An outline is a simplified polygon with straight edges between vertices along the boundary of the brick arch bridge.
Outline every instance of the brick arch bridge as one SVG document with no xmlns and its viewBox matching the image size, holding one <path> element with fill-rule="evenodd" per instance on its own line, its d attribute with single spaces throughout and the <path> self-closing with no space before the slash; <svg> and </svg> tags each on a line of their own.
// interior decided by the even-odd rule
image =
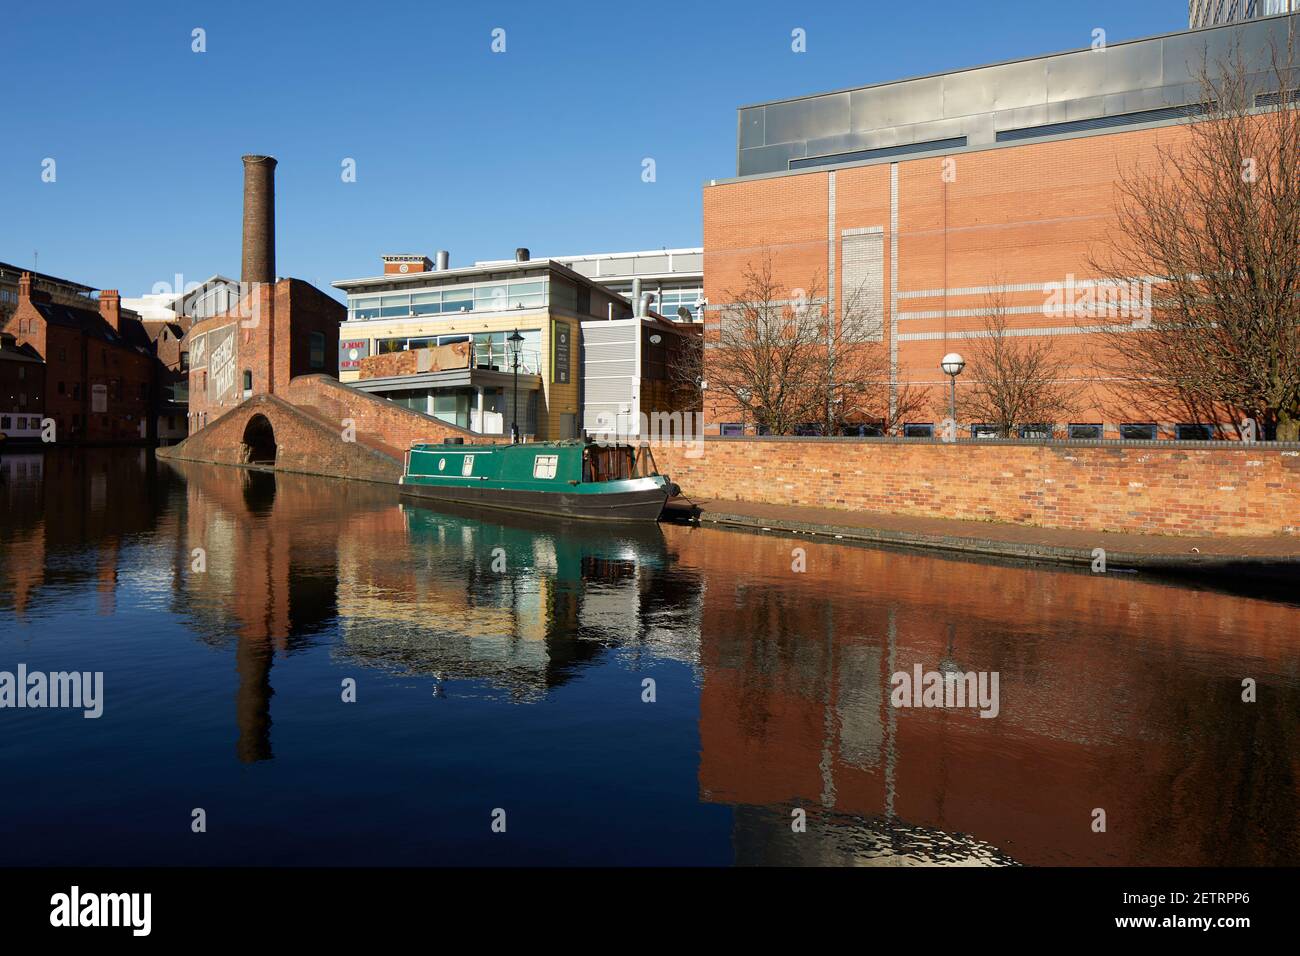
<svg viewBox="0 0 1300 956">
<path fill-rule="evenodd" d="M 295 377 L 279 395 L 256 394 L 175 446 L 157 449 L 161 459 L 196 461 L 394 483 L 402 476 L 405 453 L 413 442 L 461 438 L 467 443 L 493 443 L 497 438 L 477 434 L 351 388 L 324 374 Z"/>
</svg>

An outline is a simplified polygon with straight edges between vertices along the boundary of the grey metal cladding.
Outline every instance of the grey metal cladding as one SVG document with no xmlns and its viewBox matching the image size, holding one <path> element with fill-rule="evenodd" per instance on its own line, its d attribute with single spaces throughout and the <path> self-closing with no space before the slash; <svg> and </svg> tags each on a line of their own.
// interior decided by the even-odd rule
<svg viewBox="0 0 1300 956">
<path fill-rule="evenodd" d="M 739 144 L 742 149 L 757 147 L 765 145 L 764 116 L 765 107 L 744 108 L 739 111 Z"/>
<path fill-rule="evenodd" d="M 1046 64 L 1047 100 L 1062 101 L 1100 96 L 1133 90 L 1164 86 L 1160 40 L 1155 40 L 1107 47 L 1103 50 L 1089 50 L 1048 58 Z"/>
<path fill-rule="evenodd" d="M 944 77 L 939 76 L 906 81 L 851 91 L 849 95 L 851 110 L 851 128 L 855 131 L 873 130 L 915 123 L 918 117 L 939 117 L 943 115 L 943 89 Z"/>
<path fill-rule="evenodd" d="M 791 100 L 755 105 L 739 110 L 737 175 L 743 176 L 787 170 L 790 160 L 962 137 L 972 146 L 993 142 L 997 132 L 1139 113 L 1195 103 L 1201 96 L 1196 74 L 1206 56 L 1212 65 L 1240 49 L 1251 72 L 1268 71 L 1270 39 L 1285 51 L 1287 27 L 1296 18 L 1284 16 L 1107 45 L 1104 49 L 1087 49 Z M 1269 92 L 1261 82 L 1259 92 Z"/>
<path fill-rule="evenodd" d="M 799 142 L 741 150 L 740 154 L 738 174 L 742 176 L 787 169 L 789 160 L 806 156 L 806 143 Z"/>
<path fill-rule="evenodd" d="M 791 102 L 770 104 L 765 107 L 765 145 L 789 143 L 846 133 L 850 131 L 850 98 L 848 93 L 836 93 Z"/>
</svg>

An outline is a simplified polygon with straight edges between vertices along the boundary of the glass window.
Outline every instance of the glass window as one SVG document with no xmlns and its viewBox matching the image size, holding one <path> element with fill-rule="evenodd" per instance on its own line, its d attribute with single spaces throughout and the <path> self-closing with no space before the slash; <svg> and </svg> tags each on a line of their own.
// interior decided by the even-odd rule
<svg viewBox="0 0 1300 956">
<path fill-rule="evenodd" d="M 474 309 L 474 295 L 472 289 L 449 289 L 442 292 L 442 313 L 469 311 Z"/>
<path fill-rule="evenodd" d="M 546 283 L 540 280 L 523 282 L 510 282 L 509 287 L 509 308 L 534 308 L 544 306 L 546 302 Z"/>
<path fill-rule="evenodd" d="M 1092 440 L 1098 440 L 1103 438 L 1104 430 L 1102 424 L 1069 424 L 1068 434 L 1071 439 Z"/>
<path fill-rule="evenodd" d="M 1214 440 L 1214 426 L 1201 424 L 1178 424 L 1175 430 L 1177 440 L 1202 441 Z"/>
<path fill-rule="evenodd" d="M 507 286 L 501 283 L 500 285 L 479 287 L 474 290 L 474 308 L 479 311 L 500 311 L 509 307 L 509 299 Z"/>
<path fill-rule="evenodd" d="M 1021 426 L 1019 430 L 1019 435 L 1021 439 L 1047 440 L 1053 437 L 1051 424 L 1034 424 L 1030 425 Z"/>
<path fill-rule="evenodd" d="M 382 297 L 380 313 L 380 317 L 398 317 L 408 315 L 411 310 L 410 295 L 404 294 L 402 295 L 386 295 Z"/>
<path fill-rule="evenodd" d="M 1129 423 L 1120 425 L 1120 435 L 1122 439 L 1131 440 L 1154 440 L 1157 434 L 1156 425 L 1152 423 L 1145 423 L 1139 424 Z"/>
<path fill-rule="evenodd" d="M 439 290 L 428 292 L 412 293 L 411 298 L 411 311 L 418 315 L 438 314 L 441 310 L 442 294 Z"/>
<path fill-rule="evenodd" d="M 558 459 L 558 455 L 539 455 L 535 457 L 533 473 L 533 477 L 537 479 L 550 479 L 554 478 L 557 470 Z"/>
<path fill-rule="evenodd" d="M 743 425 L 740 423 L 725 423 L 720 426 L 720 434 L 725 437 L 736 437 L 743 436 Z"/>
<path fill-rule="evenodd" d="M 973 438 L 980 439 L 987 439 L 999 437 L 999 427 L 994 425 L 984 424 L 971 425 L 971 433 Z"/>
<path fill-rule="evenodd" d="M 911 438 L 932 438 L 934 433 L 934 428 L 933 424 L 904 424 L 904 437 Z"/>
<path fill-rule="evenodd" d="M 314 369 L 323 369 L 325 366 L 325 334 L 321 332 L 311 332 L 309 336 L 310 346 L 310 367 Z"/>
<path fill-rule="evenodd" d="M 368 320 L 378 318 L 380 314 L 380 296 L 358 296 L 350 299 L 350 318 L 358 320 Z"/>
</svg>

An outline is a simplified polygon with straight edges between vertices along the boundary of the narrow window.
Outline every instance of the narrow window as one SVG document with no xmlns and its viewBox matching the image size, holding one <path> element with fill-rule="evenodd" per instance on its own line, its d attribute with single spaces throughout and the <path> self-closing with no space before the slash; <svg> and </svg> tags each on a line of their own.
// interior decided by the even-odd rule
<svg viewBox="0 0 1300 956">
<path fill-rule="evenodd" d="M 1120 425 L 1120 435 L 1123 440 L 1155 440 L 1157 431 L 1156 425 L 1152 423 L 1128 423 Z"/>
</svg>

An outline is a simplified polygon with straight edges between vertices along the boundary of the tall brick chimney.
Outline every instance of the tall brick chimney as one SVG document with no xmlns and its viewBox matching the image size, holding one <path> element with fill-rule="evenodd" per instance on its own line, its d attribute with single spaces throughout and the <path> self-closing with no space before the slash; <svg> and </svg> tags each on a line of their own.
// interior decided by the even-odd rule
<svg viewBox="0 0 1300 956">
<path fill-rule="evenodd" d="M 274 172 L 277 162 L 272 156 L 246 155 L 241 158 L 244 164 L 244 195 L 241 280 L 245 283 L 273 283 L 275 279 L 274 192 Z"/>
<path fill-rule="evenodd" d="M 104 289 L 100 290 L 99 301 L 99 310 L 102 317 L 115 331 L 120 333 L 121 323 L 120 295 L 118 290 Z"/>
</svg>

